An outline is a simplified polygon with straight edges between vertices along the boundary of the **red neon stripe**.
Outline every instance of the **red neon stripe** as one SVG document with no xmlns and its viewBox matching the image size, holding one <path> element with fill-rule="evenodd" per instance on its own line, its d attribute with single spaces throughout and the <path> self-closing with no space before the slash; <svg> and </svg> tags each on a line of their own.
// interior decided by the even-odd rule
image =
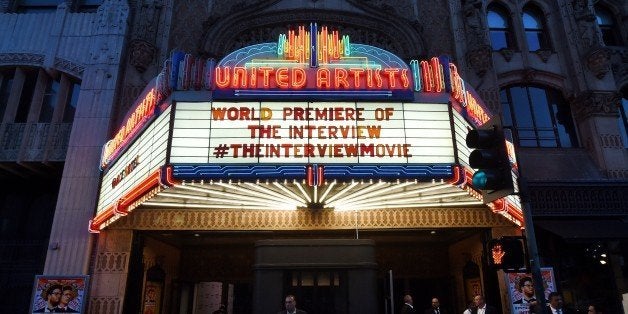
<svg viewBox="0 0 628 314">
<path fill-rule="evenodd" d="M 94 217 L 90 222 L 89 231 L 94 232 L 101 230 L 101 225 L 108 220 L 117 214 L 124 215 L 128 214 L 127 208 L 131 204 L 146 194 L 146 193 L 159 185 L 159 180 L 161 173 L 161 168 L 156 171 L 138 185 L 123 196 L 116 202 Z"/>
<path fill-rule="evenodd" d="M 320 165 L 317 168 L 317 186 L 322 186 L 324 181 L 324 166 Z"/>
<path fill-rule="evenodd" d="M 314 186 L 314 179 L 313 170 L 311 165 L 308 165 L 306 168 L 306 173 L 307 183 L 309 187 Z"/>
</svg>

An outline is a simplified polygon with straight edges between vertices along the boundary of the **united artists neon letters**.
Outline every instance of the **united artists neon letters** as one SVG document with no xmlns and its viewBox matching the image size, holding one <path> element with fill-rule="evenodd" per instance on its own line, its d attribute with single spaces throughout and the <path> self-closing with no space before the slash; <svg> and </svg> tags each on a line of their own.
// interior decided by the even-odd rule
<svg viewBox="0 0 628 314">
<path fill-rule="evenodd" d="M 146 95 L 121 127 L 114 137 L 114 138 L 107 142 L 103 148 L 101 159 L 101 168 L 105 168 L 125 144 L 145 125 L 149 118 L 154 115 L 155 108 L 160 98 L 155 88 L 152 88 Z"/>
<path fill-rule="evenodd" d="M 324 68 L 284 67 L 276 68 L 275 67 L 215 67 L 215 84 L 216 88 L 249 89 L 300 89 L 304 88 L 322 90 L 366 90 L 375 89 L 398 90 L 410 88 L 410 79 L 407 69 L 393 68 L 375 69 L 353 68 Z"/>
</svg>

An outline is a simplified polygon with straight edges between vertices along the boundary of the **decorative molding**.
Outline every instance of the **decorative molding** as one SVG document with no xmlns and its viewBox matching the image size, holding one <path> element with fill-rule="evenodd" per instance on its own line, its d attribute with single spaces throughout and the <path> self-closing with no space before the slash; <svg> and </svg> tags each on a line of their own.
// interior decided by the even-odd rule
<svg viewBox="0 0 628 314">
<path fill-rule="evenodd" d="M 586 59 L 586 64 L 588 69 L 599 79 L 603 79 L 610 70 L 610 53 L 607 48 L 601 47 L 592 50 L 587 54 Z"/>
<path fill-rule="evenodd" d="M 77 78 L 81 78 L 84 72 L 85 68 L 85 66 L 80 64 L 75 63 L 71 61 L 61 58 L 55 58 L 54 66 L 59 70 L 66 73 L 70 74 L 76 77 Z"/>
<path fill-rule="evenodd" d="M 89 299 L 89 304 L 87 313 L 100 314 L 111 314 L 122 313 L 122 297 L 93 297 Z"/>
<path fill-rule="evenodd" d="M 598 31 L 598 28 L 596 22 L 596 17 L 594 13 L 592 0 L 572 0 L 573 16 L 577 25 L 577 31 L 573 33 L 576 37 L 576 41 L 580 43 L 585 51 L 590 48 L 603 45 L 602 39 Z"/>
<path fill-rule="evenodd" d="M 621 150 L 624 149 L 621 137 L 619 134 L 599 134 L 599 138 L 600 142 L 602 148 L 619 149 Z"/>
<path fill-rule="evenodd" d="M 371 229 L 393 229 L 437 227 L 447 228 L 512 226 L 512 224 L 501 216 L 493 213 L 486 207 L 469 208 L 431 209 L 389 209 L 339 212 L 324 210 L 319 211 L 299 210 L 295 211 L 241 210 L 160 210 L 140 207 L 134 210 L 132 214 L 120 219 L 108 228 L 115 229 L 160 230 L 322 230 Z"/>
<path fill-rule="evenodd" d="M 579 120 L 583 120 L 592 116 L 598 115 L 607 116 L 617 116 L 621 98 L 620 94 L 616 92 L 597 92 L 587 91 L 576 97 L 572 102 L 572 110 L 575 118 Z"/>
<path fill-rule="evenodd" d="M 628 47 L 611 47 L 613 48 L 608 48 L 610 52 L 611 66 L 612 72 L 615 79 L 616 85 L 620 87 L 628 84 Z"/>
<path fill-rule="evenodd" d="M 610 183 L 607 185 L 583 186 L 542 186 L 530 185 L 530 201 L 533 215 L 538 216 L 597 216 L 624 215 L 628 214 L 628 186 L 624 183 L 619 186 Z M 620 179 L 628 177 L 627 170 L 620 170 L 617 178 Z"/>
<path fill-rule="evenodd" d="M 350 35 L 353 42 L 373 45 L 393 52 L 403 59 L 420 55 L 425 52 L 425 45 L 420 30 L 416 30 L 417 24 L 409 22 L 403 19 L 393 20 L 359 14 L 349 15 L 337 11 L 313 10 L 287 10 L 262 14 L 258 12 L 249 12 L 247 16 L 241 15 L 215 22 L 208 20 L 205 27 L 206 31 L 201 42 L 201 49 L 205 56 L 218 58 L 249 44 L 276 41 L 279 34 L 285 31 L 287 26 L 305 23 L 311 21 L 317 21 L 322 24 L 338 29 L 343 34 Z"/>
<path fill-rule="evenodd" d="M 625 180 L 628 179 L 628 169 L 619 169 L 617 170 L 607 170 L 606 173 L 608 178 L 613 179 L 621 179 Z"/>
<path fill-rule="evenodd" d="M 551 56 L 553 54 L 551 50 L 543 49 L 541 49 L 534 52 L 540 58 L 542 62 L 547 63 Z"/>
<path fill-rule="evenodd" d="M 152 62 L 157 51 L 156 47 L 152 44 L 144 40 L 135 39 L 131 42 L 129 47 L 130 63 L 133 66 L 140 72 L 142 73 L 149 67 Z"/>
<path fill-rule="evenodd" d="M 499 52 L 504 58 L 507 62 L 509 62 L 511 61 L 514 54 L 514 51 L 511 49 L 503 48 L 499 50 Z"/>
<path fill-rule="evenodd" d="M 43 66 L 45 56 L 41 54 L 25 53 L 0 53 L 0 65 L 22 65 Z"/>
<path fill-rule="evenodd" d="M 109 273 L 116 272 L 126 272 L 128 268 L 129 254 L 128 252 L 99 252 L 96 258 L 94 269 L 94 273 L 105 272 Z"/>
<path fill-rule="evenodd" d="M 492 48 L 488 45 L 483 45 L 478 47 L 467 52 L 466 56 L 468 63 L 477 75 L 481 77 L 492 68 Z"/>
</svg>

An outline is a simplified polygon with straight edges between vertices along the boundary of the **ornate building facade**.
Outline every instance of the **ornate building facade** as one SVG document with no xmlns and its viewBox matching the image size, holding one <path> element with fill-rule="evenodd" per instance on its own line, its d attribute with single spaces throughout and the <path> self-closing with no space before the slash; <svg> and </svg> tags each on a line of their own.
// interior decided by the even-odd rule
<svg viewBox="0 0 628 314">
<path fill-rule="evenodd" d="M 451 312 L 462 312 L 471 293 L 481 292 L 505 313 L 511 312 L 507 281 L 504 273 L 488 269 L 483 247 L 490 238 L 522 234 L 517 225 L 483 205 L 369 210 L 341 212 L 308 210 L 161 209 L 143 205 L 93 234 L 87 229 L 96 214 L 104 172 L 99 169 L 103 145 L 119 131 L 134 103 L 165 67 L 173 51 L 184 51 L 199 58 L 219 60 L 242 47 L 274 41 L 287 30 L 315 22 L 350 36 L 352 42 L 373 46 L 391 52 L 406 62 L 447 55 L 488 107 L 513 134 L 521 172 L 527 187 L 521 199 L 532 211 L 542 267 L 551 267 L 555 278 L 554 287 L 564 294 L 567 305 L 579 309 L 595 302 L 613 314 L 628 309 L 628 125 L 628 2 L 617 0 L 493 0 L 366 1 L 344 0 L 173 1 L 169 0 L 40 1 L 0 0 L 0 144 L 0 174 L 4 183 L 0 199 L 0 282 L 18 295 L 11 309 L 18 313 L 29 309 L 34 300 L 33 277 L 38 276 L 90 275 L 83 305 L 87 313 L 145 312 L 147 282 L 160 283 L 160 313 L 192 313 L 200 307 L 198 292 L 205 283 L 221 283 L 218 302 L 227 303 L 231 314 L 278 310 L 284 293 L 295 293 L 310 313 L 388 313 L 392 304 L 401 305 L 401 292 L 414 293 L 416 306 L 428 308 L 431 297 L 437 295 Z M 172 100 L 187 101 L 204 96 L 191 93 L 173 93 Z M 364 310 L 345 300 L 370 300 Z M 305 267 L 291 252 L 310 259 Z M 357 284 L 371 288 L 356 294 L 353 289 Z M 321 251 L 319 255 L 308 255 L 308 245 Z"/>
</svg>

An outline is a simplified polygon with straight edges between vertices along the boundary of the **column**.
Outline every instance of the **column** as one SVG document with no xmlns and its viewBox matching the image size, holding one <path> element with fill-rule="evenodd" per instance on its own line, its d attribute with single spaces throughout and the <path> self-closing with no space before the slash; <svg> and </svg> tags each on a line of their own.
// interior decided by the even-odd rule
<svg viewBox="0 0 628 314">
<path fill-rule="evenodd" d="M 129 264 L 132 245 L 133 234 L 133 230 L 108 230 L 102 232 L 98 237 L 93 274 L 91 278 L 92 281 L 88 304 L 87 313 L 98 314 L 113 314 L 122 313 L 124 296 L 126 291 L 126 283 L 129 270 Z"/>
</svg>

